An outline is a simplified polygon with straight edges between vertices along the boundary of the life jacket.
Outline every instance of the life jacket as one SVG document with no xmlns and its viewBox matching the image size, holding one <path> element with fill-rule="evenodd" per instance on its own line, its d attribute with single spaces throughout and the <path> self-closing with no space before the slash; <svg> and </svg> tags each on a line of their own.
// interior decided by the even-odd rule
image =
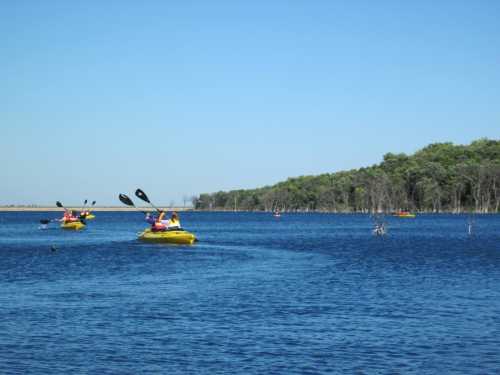
<svg viewBox="0 0 500 375">
<path fill-rule="evenodd" d="M 74 216 L 66 212 L 65 211 L 63 218 L 64 222 L 74 222 L 79 221 L 77 220 L 79 219 Z"/>
<path fill-rule="evenodd" d="M 161 231 L 166 229 L 167 228 L 165 224 L 161 223 L 162 222 L 155 221 L 152 225 L 152 231 Z"/>
<path fill-rule="evenodd" d="M 168 224 L 168 228 L 180 228 L 180 221 L 178 220 L 170 219 Z"/>
</svg>

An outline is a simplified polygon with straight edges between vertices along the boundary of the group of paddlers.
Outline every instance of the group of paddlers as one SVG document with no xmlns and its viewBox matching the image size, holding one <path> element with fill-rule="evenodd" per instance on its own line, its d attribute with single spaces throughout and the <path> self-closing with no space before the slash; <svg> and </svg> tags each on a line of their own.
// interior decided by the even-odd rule
<svg viewBox="0 0 500 375">
<path fill-rule="evenodd" d="M 157 218 L 156 217 L 147 212 L 145 220 L 151 225 L 151 231 L 161 231 L 177 229 L 181 228 L 179 217 L 177 213 L 173 212 L 170 219 L 164 219 L 166 212 L 162 211 Z M 64 223 L 68 223 L 80 221 L 91 213 L 88 211 L 82 211 L 77 217 L 73 210 L 65 209 L 63 217 L 59 221 Z"/>
<path fill-rule="evenodd" d="M 63 223 L 68 223 L 80 221 L 84 220 L 86 217 L 90 215 L 90 211 L 86 210 L 85 211 L 81 211 L 78 215 L 74 211 L 69 209 L 65 209 L 63 217 L 62 218 L 58 220 Z"/>
</svg>

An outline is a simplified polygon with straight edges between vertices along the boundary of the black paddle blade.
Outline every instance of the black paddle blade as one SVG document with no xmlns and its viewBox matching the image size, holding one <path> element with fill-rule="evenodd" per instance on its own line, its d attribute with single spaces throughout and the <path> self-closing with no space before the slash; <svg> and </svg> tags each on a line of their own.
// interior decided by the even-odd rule
<svg viewBox="0 0 500 375">
<path fill-rule="evenodd" d="M 43 224 L 49 224 L 50 222 L 51 221 L 47 219 L 44 219 L 40 220 L 40 223 Z"/>
<path fill-rule="evenodd" d="M 91 205 L 94 206 L 96 202 L 97 201 L 93 201 Z"/>
<path fill-rule="evenodd" d="M 61 202 L 57 201 L 56 203 L 57 207 L 63 208 L 63 206 Z"/>
<path fill-rule="evenodd" d="M 142 200 L 148 203 L 151 203 L 148 198 L 146 194 L 140 189 L 137 189 L 135 193 L 136 196 Z"/>
<path fill-rule="evenodd" d="M 126 205 L 130 206 L 134 206 L 134 204 L 130 198 L 127 195 L 123 194 L 119 194 L 119 200 Z"/>
<path fill-rule="evenodd" d="M 88 204 L 87 203 L 87 199 L 84 200 L 84 205 Z"/>
</svg>

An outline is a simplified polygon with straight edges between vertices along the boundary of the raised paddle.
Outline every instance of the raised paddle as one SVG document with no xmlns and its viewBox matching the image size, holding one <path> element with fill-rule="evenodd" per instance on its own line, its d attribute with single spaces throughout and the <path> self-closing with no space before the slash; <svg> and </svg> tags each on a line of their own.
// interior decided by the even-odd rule
<svg viewBox="0 0 500 375">
<path fill-rule="evenodd" d="M 87 215 L 86 213 L 85 217 L 91 214 L 90 210 L 92 206 L 93 207 L 95 205 L 96 201 L 94 200 L 91 204 L 89 208 L 85 211 L 87 211 Z"/>
<path fill-rule="evenodd" d="M 79 211 L 83 211 L 88 201 L 87 200 L 86 198 L 84 201 L 84 203 L 81 210 Z"/>
<path fill-rule="evenodd" d="M 62 203 L 59 201 L 56 202 L 57 207 L 63 208 L 65 211 L 68 211 L 68 209 L 64 207 Z"/>
<path fill-rule="evenodd" d="M 123 194 L 119 194 L 119 200 L 126 205 L 130 206 L 135 207 L 134 203 L 133 202 L 127 195 Z"/>
<path fill-rule="evenodd" d="M 87 210 L 90 211 L 90 208 L 94 206 L 96 202 L 97 201 L 92 201 L 92 202 L 88 208 Z"/>
<path fill-rule="evenodd" d="M 119 200 L 124 204 L 128 206 L 134 207 L 134 208 L 143 213 L 147 214 L 147 212 L 143 211 L 136 207 L 132 200 L 126 195 L 124 194 L 119 194 Z"/>
<path fill-rule="evenodd" d="M 147 196 L 141 189 L 137 189 L 135 193 L 136 196 L 142 200 L 148 203 L 159 212 L 164 212 L 158 208 L 153 204 L 151 202 Z"/>
<path fill-rule="evenodd" d="M 83 215 L 83 213 L 88 201 L 86 198 L 84 201 L 84 203 L 80 211 L 80 217 L 85 217 L 85 215 Z"/>
</svg>

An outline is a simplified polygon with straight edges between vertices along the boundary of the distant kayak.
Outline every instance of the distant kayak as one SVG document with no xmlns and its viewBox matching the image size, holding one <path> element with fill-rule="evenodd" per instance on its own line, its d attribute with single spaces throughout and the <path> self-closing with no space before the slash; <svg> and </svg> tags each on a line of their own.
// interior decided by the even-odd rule
<svg viewBox="0 0 500 375">
<path fill-rule="evenodd" d="M 89 214 L 85 216 L 84 219 L 86 220 L 90 220 L 95 219 L 95 215 L 91 214 Z"/>
<path fill-rule="evenodd" d="M 188 245 L 192 244 L 196 241 L 196 237 L 191 233 L 182 229 L 178 230 L 152 231 L 149 228 L 140 233 L 138 238 L 143 241 L 161 243 L 184 244 Z"/>
<path fill-rule="evenodd" d="M 415 218 L 416 216 L 416 215 L 409 212 L 404 211 L 400 211 L 393 214 L 393 216 L 401 218 Z"/>
<path fill-rule="evenodd" d="M 85 226 L 86 225 L 79 221 L 74 221 L 76 222 L 70 222 L 61 224 L 61 228 L 63 229 L 70 230 L 79 230 L 84 228 Z"/>
</svg>

